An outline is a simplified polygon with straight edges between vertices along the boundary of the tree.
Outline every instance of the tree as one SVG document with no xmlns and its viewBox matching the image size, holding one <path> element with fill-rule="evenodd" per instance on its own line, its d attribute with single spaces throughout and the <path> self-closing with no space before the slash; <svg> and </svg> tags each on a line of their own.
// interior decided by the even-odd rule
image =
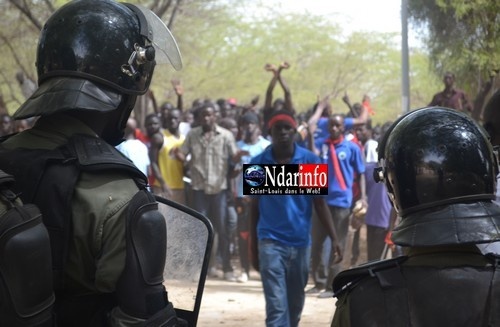
<svg viewBox="0 0 500 327">
<path fill-rule="evenodd" d="M 196 98 L 237 98 L 239 103 L 245 104 L 259 94 L 262 100 L 271 76 L 263 68 L 266 63 L 278 64 L 287 60 L 292 66 L 282 74 L 291 90 L 294 103 L 298 112 L 304 112 L 313 105 L 319 95 L 332 94 L 332 105 L 337 112 L 346 112 L 346 108 L 340 98 L 347 90 L 353 102 L 361 101 L 363 95 L 368 94 L 376 111 L 373 121 L 382 122 L 394 119 L 401 111 L 401 85 L 399 35 L 382 33 L 356 33 L 346 36 L 341 27 L 326 18 L 307 13 L 299 14 L 288 13 L 278 6 L 271 7 L 267 1 L 215 0 L 165 0 L 161 1 L 141 0 L 136 2 L 153 9 L 169 26 L 175 36 L 183 57 L 184 67 L 180 72 L 167 65 L 157 65 L 151 86 L 155 100 L 160 106 L 164 101 L 176 102 L 176 96 L 172 91 L 171 78 L 181 80 L 185 90 L 184 97 L 187 108 Z M 0 7 L 5 13 L 5 19 L 0 20 L 0 33 L 8 42 L 0 42 L 0 50 L 5 55 L 0 58 L 0 89 L 11 113 L 24 101 L 18 86 L 12 82 L 17 71 L 21 70 L 36 81 L 35 56 L 40 24 L 34 22 L 44 22 L 55 8 L 59 8 L 66 0 L 40 0 L 36 1 L 0 0 Z M 433 90 L 440 85 L 439 79 L 427 72 L 427 53 L 412 48 L 411 57 L 412 108 L 424 105 Z M 280 89 L 276 88 L 275 97 L 282 97 Z"/>
<path fill-rule="evenodd" d="M 346 109 L 340 98 L 346 90 L 354 101 L 360 101 L 364 93 L 371 94 L 377 114 L 373 119 L 381 121 L 393 120 L 400 111 L 400 57 L 396 35 L 375 33 L 368 34 L 358 33 L 345 37 L 340 27 L 321 17 L 312 15 L 286 14 L 270 10 L 250 18 L 249 11 L 239 10 L 236 3 L 230 9 L 221 5 L 201 15 L 178 16 L 181 28 L 175 30 L 184 59 L 185 66 L 178 76 L 183 82 L 185 89 L 185 99 L 202 98 L 234 97 L 247 104 L 254 95 L 261 95 L 261 100 L 271 77 L 263 68 L 266 63 L 278 64 L 283 61 L 291 62 L 291 68 L 283 73 L 292 93 L 293 101 L 298 112 L 305 111 L 313 105 L 319 95 L 332 94 L 334 109 L 344 113 Z M 170 71 L 164 72 L 160 70 L 154 83 L 155 94 L 164 95 L 160 90 L 171 90 L 169 80 L 158 76 L 170 76 Z M 282 97 L 280 88 L 276 88 L 275 97 Z M 422 85 L 431 85 L 434 83 L 422 83 Z"/>
<path fill-rule="evenodd" d="M 484 101 L 492 85 L 495 74 L 500 68 L 500 2 L 488 0 L 408 0 L 408 7 L 409 18 L 415 27 L 423 31 L 425 45 L 429 52 L 433 69 L 441 78 L 445 71 L 453 71 L 457 77 L 459 83 L 474 100 L 475 105 L 473 117 L 479 119 Z"/>
</svg>

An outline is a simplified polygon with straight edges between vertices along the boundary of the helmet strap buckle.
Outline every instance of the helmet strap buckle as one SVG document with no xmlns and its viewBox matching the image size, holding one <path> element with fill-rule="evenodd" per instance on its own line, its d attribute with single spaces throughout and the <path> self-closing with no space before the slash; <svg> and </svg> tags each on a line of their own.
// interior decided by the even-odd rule
<svg viewBox="0 0 500 327">
<path fill-rule="evenodd" d="M 121 66 L 122 72 L 131 77 L 136 75 L 138 72 L 138 66 L 145 64 L 145 63 L 153 61 L 155 56 L 155 50 L 153 46 L 147 46 L 144 48 L 136 43 L 134 46 L 135 52 L 134 50 L 129 58 L 128 63 Z"/>
</svg>

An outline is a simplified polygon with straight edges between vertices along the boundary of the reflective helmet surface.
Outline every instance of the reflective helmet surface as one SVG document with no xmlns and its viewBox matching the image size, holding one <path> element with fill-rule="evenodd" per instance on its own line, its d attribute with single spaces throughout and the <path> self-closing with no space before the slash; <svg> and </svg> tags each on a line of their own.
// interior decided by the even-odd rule
<svg viewBox="0 0 500 327">
<path fill-rule="evenodd" d="M 49 77 L 60 76 L 79 77 L 106 85 L 122 93 L 129 94 L 142 94 L 146 92 L 150 82 L 155 64 L 154 59 L 136 67 L 138 71 L 133 74 L 127 71 L 130 57 L 136 50 L 135 46 L 148 47 L 147 39 L 141 35 L 141 27 L 138 17 L 131 9 L 124 5 L 113 1 L 80 0 L 68 3 L 55 12 L 46 23 L 41 33 L 38 46 L 36 66 L 40 85 Z"/>
<path fill-rule="evenodd" d="M 175 69 L 182 69 L 182 60 L 175 40 L 166 26 L 153 12 L 141 6 L 109 0 L 76 0 L 68 3 L 56 11 L 45 24 L 39 39 L 36 63 L 39 87 L 34 93 L 14 114 L 15 120 L 35 116 L 45 116 L 72 109 L 99 112 L 108 112 L 116 110 L 129 111 L 134 104 L 136 96 L 146 93 L 151 81 L 155 65 L 170 62 Z M 123 127 L 127 118 L 125 114 L 118 125 Z"/>
<path fill-rule="evenodd" d="M 401 222 L 393 233 L 393 242 L 402 245 L 422 245 L 485 242 L 500 236 L 497 226 L 500 221 L 500 208 L 491 202 L 495 197 L 496 177 L 498 168 L 493 150 L 485 132 L 479 125 L 466 115 L 453 109 L 437 107 L 429 107 L 415 110 L 403 116 L 392 125 L 379 145 L 380 177 L 385 183 L 393 205 L 401 218 Z"/>
</svg>

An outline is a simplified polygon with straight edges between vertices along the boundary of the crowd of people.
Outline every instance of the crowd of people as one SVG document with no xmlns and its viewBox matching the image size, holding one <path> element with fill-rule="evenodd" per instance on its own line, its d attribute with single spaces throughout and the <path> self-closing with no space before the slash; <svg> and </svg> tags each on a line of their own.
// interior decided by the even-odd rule
<svg viewBox="0 0 500 327">
<path fill-rule="evenodd" d="M 248 105 L 239 105 L 235 99 L 198 99 L 193 102 L 191 108 L 183 108 L 184 90 L 179 81 L 171 81 L 178 100 L 176 104 L 164 103 L 157 112 L 147 113 L 141 125 L 133 115 L 127 119 L 124 140 L 115 147 L 132 161 L 147 178 L 150 192 L 195 209 L 210 218 L 216 232 L 216 245 L 211 257 L 209 277 L 218 277 L 230 282 L 246 282 L 249 278 L 253 258 L 264 256 L 252 251 L 252 245 L 259 243 L 255 232 L 258 228 L 254 220 L 262 221 L 265 215 L 272 221 L 281 215 L 277 205 L 265 205 L 266 210 L 260 210 L 261 220 L 252 216 L 252 198 L 243 194 L 242 166 L 251 162 L 273 144 L 272 129 L 276 122 L 293 121 L 288 131 L 291 135 L 288 146 L 292 158 L 295 144 L 309 151 L 315 162 L 329 163 L 329 171 L 337 173 L 329 178 L 329 196 L 321 203 L 311 202 L 305 211 L 297 207 L 294 214 L 305 222 L 297 225 L 292 216 L 289 221 L 296 234 L 303 234 L 304 239 L 293 247 L 302 248 L 312 242 L 311 252 L 303 253 L 300 265 L 307 273 L 296 275 L 302 279 L 289 282 L 300 290 L 290 294 L 300 295 L 290 309 L 295 321 L 299 320 L 304 298 L 304 289 L 310 272 L 316 286 L 307 293 L 317 293 L 320 298 L 331 298 L 333 277 L 342 269 L 340 260 L 344 255 L 349 226 L 355 226 L 359 237 L 360 223 L 356 227 L 352 213 L 356 203 L 367 209 L 367 217 L 374 216 L 376 233 L 369 232 L 369 248 L 378 249 L 370 258 L 379 258 L 390 223 L 389 211 L 380 209 L 378 203 L 368 207 L 368 200 L 374 202 L 375 193 L 365 187 L 365 163 L 375 162 L 374 149 L 385 125 L 372 126 L 370 115 L 371 106 L 366 96 L 361 103 L 351 104 L 347 94 L 342 98 L 346 105 L 345 114 L 332 114 L 329 96 L 317 101 L 306 112 L 298 113 L 293 104 L 291 93 L 281 72 L 291 66 L 286 62 L 276 66 L 267 63 L 264 68 L 272 74 L 267 90 L 263 107 L 259 107 L 259 97 L 254 98 Z M 12 127 L 10 116 L 5 114 L 2 135 L 19 132 Z M 273 97 L 276 84 L 281 86 L 283 97 Z M 239 265 L 240 275 L 234 274 L 235 262 Z M 352 252 L 360 251 L 358 238 Z M 280 120 L 279 113 L 288 115 L 290 119 Z M 259 263 L 253 261 L 254 268 L 259 271 Z M 269 320 L 276 310 L 269 309 Z M 267 303 L 275 303 L 270 294 Z M 262 281 L 274 279 L 263 275 Z M 272 293 L 273 287 L 269 286 L 266 294 Z M 267 267 L 259 272 L 270 272 Z M 274 149 L 286 149 L 274 145 Z M 277 203 L 283 203 L 281 196 Z M 285 155 L 285 164 L 289 158 Z"/>
<path fill-rule="evenodd" d="M 346 107 L 343 114 L 333 114 L 329 96 L 316 100 L 307 111 L 299 113 L 293 105 L 291 93 L 283 76 L 283 71 L 291 66 L 286 62 L 276 66 L 267 63 L 264 68 L 272 74 L 263 106 L 259 106 L 259 99 L 255 98 L 247 105 L 239 105 L 235 99 L 198 99 L 193 102 L 191 108 L 183 108 L 183 89 L 178 80 L 173 84 L 178 106 L 165 102 L 157 112 L 146 115 L 143 129 L 135 127 L 135 140 L 141 140 L 148 149 L 148 155 L 142 154 L 142 159 L 136 158 L 141 152 L 135 151 L 129 159 L 140 162 L 149 161 L 148 177 L 152 192 L 195 209 L 210 218 L 216 232 L 216 242 L 209 267 L 209 277 L 244 283 L 249 279 L 252 265 L 260 274 L 266 299 L 267 320 L 270 325 L 277 324 L 294 325 L 298 323 L 306 294 L 315 294 L 321 298 L 330 298 L 334 295 L 331 286 L 334 278 L 343 269 L 342 260 L 345 255 L 349 228 L 354 228 L 357 236 L 353 243 L 351 265 L 355 265 L 360 255 L 359 233 L 365 217 L 368 231 L 368 244 L 360 248 L 368 248 L 370 260 L 380 259 L 393 216 L 383 185 L 375 184 L 371 175 L 365 176 L 366 167 L 374 166 L 378 160 L 376 152 L 378 140 L 391 123 L 373 126 L 371 119 L 373 112 L 367 95 L 362 101 L 352 104 L 347 94 L 343 97 Z M 305 163 L 328 163 L 329 179 L 329 193 L 327 197 L 275 196 L 252 197 L 243 194 L 243 165 L 251 163 Z M 272 98 L 277 84 L 281 86 L 283 97 Z M 304 290 L 310 276 L 316 285 L 311 290 Z M 295 253 L 293 263 L 286 263 L 290 251 Z M 235 265 L 239 266 L 240 275 L 235 274 Z"/>
<path fill-rule="evenodd" d="M 268 63 L 264 68 L 273 74 L 266 93 L 264 107 L 259 107 L 258 97 L 254 99 L 247 105 L 239 105 L 235 99 L 196 99 L 190 108 L 182 108 L 184 91 L 178 80 L 173 84 L 178 100 L 176 106 L 168 102 L 163 104 L 157 112 L 147 114 L 140 129 L 134 117 L 129 118 L 124 142 L 116 147 L 144 170 L 144 164 L 148 163 L 147 175 L 152 192 L 200 211 L 211 219 L 218 232 L 218 253 L 220 262 L 211 264 L 210 275 L 214 277 L 220 275 L 216 266 L 222 267 L 223 278 L 229 281 L 247 281 L 250 268 L 248 254 L 248 215 L 250 198 L 243 193 L 242 165 L 250 163 L 251 158 L 260 154 L 272 143 L 268 122 L 275 112 L 285 111 L 291 114 L 297 125 L 293 142 L 312 151 L 327 164 L 329 148 L 324 147 L 330 138 L 329 117 L 333 114 L 328 96 L 315 102 L 307 111 L 295 114 L 290 91 L 282 76 L 282 70 L 289 67 L 289 63 L 283 63 L 277 67 Z M 352 209 L 362 198 L 364 207 L 369 208 L 364 179 L 364 164 L 377 162 L 375 151 L 378 139 L 390 123 L 373 126 L 370 115 L 373 111 L 366 96 L 361 102 L 351 105 L 349 97 L 345 95 L 343 99 L 346 104 L 345 114 L 334 114 L 335 120 L 339 128 L 330 144 L 341 143 L 339 151 L 343 153 L 346 145 L 350 156 L 355 156 L 354 167 L 349 156 L 342 161 L 341 169 L 347 185 L 341 188 L 336 184 L 337 178 L 330 178 L 329 205 L 342 211 L 342 219 L 341 236 L 344 242 L 351 219 Z M 313 267 L 323 251 L 322 241 L 327 234 L 314 237 L 313 256 Z M 229 259 L 235 255 L 239 257 L 243 274 L 234 277 Z M 382 221 L 374 224 L 384 230 L 389 228 L 389 218 L 380 218 L 379 212 L 373 214 L 370 208 L 368 216 L 373 215 Z M 273 90 L 278 81 L 282 87 L 284 96 L 273 100 Z M 383 236 L 378 248 L 384 246 Z M 319 290 L 325 290 L 324 286 L 317 285 Z M 325 230 L 318 226 L 319 232 Z M 316 226 L 315 218 L 312 226 Z"/>
<path fill-rule="evenodd" d="M 371 118 L 374 113 L 368 96 L 353 104 L 346 93 L 342 99 L 346 106 L 344 113 L 333 113 L 329 96 L 317 99 L 308 110 L 298 112 L 294 106 L 290 90 L 282 74 L 291 64 L 284 62 L 277 66 L 268 64 L 263 68 L 272 74 L 266 93 L 263 107 L 259 105 L 259 96 L 252 99 L 249 104 L 238 104 L 235 98 L 196 99 L 189 108 L 184 108 L 184 90 L 179 80 L 171 81 L 178 103 L 165 102 L 157 111 L 147 114 L 141 123 L 132 114 L 126 124 L 124 140 L 115 147 L 133 162 L 148 179 L 148 188 L 153 193 L 195 209 L 209 218 L 216 232 L 216 244 L 211 257 L 209 277 L 222 278 L 229 282 L 246 282 L 249 278 L 251 266 L 261 273 L 267 305 L 267 318 L 270 322 L 298 324 L 305 294 L 315 294 L 320 298 L 330 298 L 334 295 L 333 280 L 345 267 L 345 259 L 352 268 L 359 262 L 360 248 L 366 249 L 368 261 L 380 260 L 391 241 L 389 235 L 396 221 L 396 213 L 391 204 L 384 183 L 376 183 L 371 173 L 378 165 L 378 143 L 391 125 L 390 121 L 374 126 Z M 242 166 L 249 163 L 296 163 L 305 160 L 295 151 L 297 145 L 306 150 L 314 162 L 328 164 L 329 171 L 328 195 L 320 201 L 297 203 L 298 197 L 291 197 L 289 203 L 280 195 L 273 204 L 271 197 L 251 197 L 243 194 Z M 311 249 L 299 255 L 301 260 L 292 265 L 296 277 L 274 285 L 268 281 L 276 280 L 276 267 L 269 266 L 279 254 L 279 250 L 269 251 L 269 244 L 261 243 L 270 239 L 288 245 L 295 249 L 308 248 L 306 244 L 312 244 Z M 24 119 L 24 129 L 6 113 L 2 116 L 1 135 L 19 132 L 32 126 L 34 120 Z M 366 225 L 366 245 L 360 247 L 360 231 L 362 225 Z M 349 228 L 354 230 L 351 251 L 346 251 Z M 447 73 L 444 79 L 446 87 L 452 89 L 453 76 Z M 283 97 L 272 98 L 277 84 L 281 86 Z M 309 276 L 314 282 L 314 287 L 304 291 Z M 461 100 L 454 101 L 465 105 L 467 97 L 460 91 Z M 293 213 L 279 209 L 283 205 L 294 208 Z M 289 226 L 277 223 L 275 219 L 286 219 Z M 436 95 L 431 103 L 436 103 L 445 95 Z M 240 275 L 234 274 L 235 262 L 239 265 Z M 302 237 L 301 241 L 289 240 L 294 235 Z M 288 291 L 280 294 L 276 291 L 283 287 Z M 351 253 L 351 258 L 345 258 L 345 253 Z M 283 140 L 281 134 L 289 134 Z M 262 230 L 259 223 L 267 226 Z"/>
<path fill-rule="evenodd" d="M 148 189 L 153 193 L 195 209 L 210 218 L 216 233 L 216 244 L 211 257 L 209 277 L 244 283 L 248 281 L 252 265 L 260 273 L 264 288 L 268 324 L 298 325 L 306 294 L 316 294 L 320 299 L 334 296 L 333 281 L 346 266 L 345 259 L 352 268 L 359 264 L 361 226 L 366 225 L 366 257 L 369 262 L 379 260 L 385 256 L 388 245 L 395 248 L 389 236 L 396 222 L 397 214 L 390 202 L 385 183 L 377 183 L 371 172 L 379 166 L 379 143 L 391 125 L 391 121 L 374 126 L 371 118 L 374 113 L 368 96 L 353 104 L 346 93 L 342 99 L 346 106 L 345 113 L 333 113 L 329 95 L 317 100 L 307 111 L 298 112 L 294 106 L 291 93 L 281 73 L 291 65 L 285 62 L 277 66 L 267 64 L 264 68 L 272 74 L 263 106 L 259 106 L 259 96 L 252 99 L 249 104 L 239 105 L 235 99 L 196 99 L 188 109 L 183 107 L 184 90 L 179 80 L 171 81 L 178 101 L 175 105 L 167 101 L 156 111 L 146 115 L 141 125 L 133 115 L 128 118 L 123 141 L 115 147 L 134 163 L 148 179 Z M 242 164 L 257 163 L 304 163 L 327 163 L 329 172 L 328 195 L 320 199 L 309 198 L 301 204 L 299 197 L 251 197 L 243 194 Z M 463 91 L 453 91 L 454 76 L 448 72 L 444 78 L 445 90 L 434 96 L 431 104 L 442 106 L 442 99 L 457 97 L 458 111 L 463 111 L 468 101 Z M 13 120 L 9 114 L 2 114 L 1 135 L 17 133 L 32 127 L 36 119 Z M 289 266 L 276 267 L 276 258 L 287 259 L 290 250 L 308 249 L 295 255 L 297 259 Z M 351 251 L 346 251 L 349 228 L 354 230 Z M 279 83 L 284 95 L 273 100 L 274 88 Z M 309 278 L 314 281 L 314 288 L 303 290 Z M 235 262 L 239 265 L 240 275 L 234 274 Z M 297 153 L 297 145 L 308 153 Z M 280 273 L 290 276 L 280 281 Z M 276 219 L 286 219 L 285 225 Z M 290 246 L 284 250 L 279 245 Z"/>
<path fill-rule="evenodd" d="M 454 74 L 444 74 L 445 89 L 434 96 L 428 108 L 417 109 L 391 122 L 373 126 L 370 99 L 367 95 L 355 104 L 344 94 L 345 114 L 332 111 L 329 95 L 317 99 L 308 110 L 297 109 L 282 72 L 290 68 L 289 62 L 263 67 L 272 75 L 261 107 L 258 96 L 242 106 L 234 98 L 196 99 L 189 108 L 184 108 L 184 90 L 179 80 L 172 81 L 178 103 L 165 103 L 156 111 L 143 116 L 131 114 L 138 96 L 150 93 L 155 51 L 164 53 L 175 70 L 183 66 L 173 35 L 148 11 L 138 6 L 105 0 L 93 3 L 72 1 L 53 14 L 42 31 L 37 58 L 39 86 L 36 90 L 21 74 L 15 75 L 27 99 L 14 115 L 1 115 L 0 169 L 15 177 L 19 200 L 39 206 L 51 245 L 46 260 L 38 260 L 53 276 L 51 280 L 29 281 L 35 299 L 46 301 L 27 318 L 11 310 L 2 320 L 29 324 L 71 326 L 187 325 L 176 313 L 162 281 L 166 255 L 166 224 L 150 192 L 192 208 L 208 217 L 217 236 L 208 271 L 210 277 L 245 283 L 252 267 L 260 273 L 266 304 L 266 326 L 299 326 L 306 294 L 316 294 L 320 298 L 338 298 L 332 326 L 401 325 L 444 326 L 465 324 L 498 326 L 498 273 L 500 251 L 493 245 L 500 240 L 500 209 L 495 201 L 498 158 L 490 143 L 498 146 L 498 91 L 484 110 L 485 131 L 468 116 L 472 108 L 464 92 L 454 87 Z M 244 195 L 242 165 L 246 164 L 327 164 L 328 165 L 328 195 Z M 73 56 L 78 63 L 66 59 L 77 39 L 93 50 L 106 41 L 121 50 L 107 54 L 117 69 L 111 70 L 107 61 Z M 357 267 L 360 255 L 360 229 L 366 224 L 367 261 L 377 262 Z M 391 248 L 406 247 L 406 255 L 381 261 L 389 244 Z M 155 33 L 169 39 L 164 50 L 151 40 Z M 349 228 L 355 231 L 351 251 L 346 251 Z M 280 85 L 284 96 L 274 97 L 275 85 Z M 15 249 L 2 249 L 11 252 L 7 259 L 16 261 Z M 12 300 L 25 294 L 2 294 Z M 309 277 L 315 282 L 311 289 L 305 290 Z M 235 275 L 235 257 L 241 274 Z M 54 289 L 39 287 L 54 282 Z M 462 300 L 464 289 L 471 299 Z M 353 269 L 344 270 L 346 260 Z M 103 19 L 103 12 L 114 19 Z"/>
</svg>

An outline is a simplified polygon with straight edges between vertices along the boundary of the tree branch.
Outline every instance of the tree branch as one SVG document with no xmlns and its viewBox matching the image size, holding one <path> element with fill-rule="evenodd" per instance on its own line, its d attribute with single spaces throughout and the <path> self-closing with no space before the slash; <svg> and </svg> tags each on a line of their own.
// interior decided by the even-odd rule
<svg viewBox="0 0 500 327">
<path fill-rule="evenodd" d="M 34 17 L 28 5 L 24 0 L 22 4 L 17 0 L 9 0 L 9 2 L 13 5 L 26 16 L 31 23 L 39 30 L 41 30 L 43 25 L 42 24 L 39 20 Z"/>
<path fill-rule="evenodd" d="M 2 40 L 4 44 L 8 47 L 12 55 L 12 57 L 16 63 L 26 75 L 29 75 L 27 70 L 23 65 L 17 53 L 18 53 L 14 48 L 9 39 L 0 31 L 0 40 Z"/>
</svg>

